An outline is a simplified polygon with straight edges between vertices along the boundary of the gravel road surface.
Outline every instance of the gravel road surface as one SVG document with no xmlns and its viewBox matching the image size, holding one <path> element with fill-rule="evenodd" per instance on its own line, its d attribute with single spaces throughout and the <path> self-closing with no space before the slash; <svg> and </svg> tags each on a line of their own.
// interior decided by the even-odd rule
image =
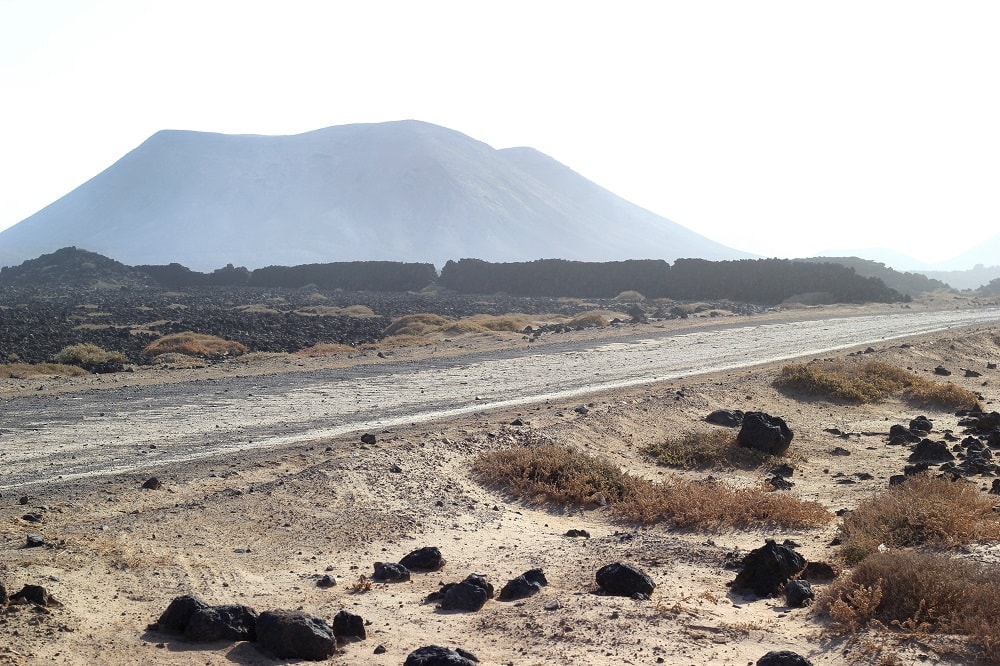
<svg viewBox="0 0 1000 666">
<path fill-rule="evenodd" d="M 618 338 L 613 341 L 579 341 L 414 362 L 388 361 L 346 368 L 144 386 L 125 386 L 81 392 L 6 398 L 0 401 L 0 462 L 4 469 L 0 491 L 80 478 L 164 466 L 171 463 L 232 454 L 243 449 L 278 446 L 301 441 L 442 419 L 503 406 L 507 407 L 553 399 L 573 399 L 588 394 L 794 358 L 810 357 L 834 350 L 930 333 L 950 328 L 994 323 L 1000 320 L 1000 309 L 980 309 L 851 317 L 754 325 L 722 323 L 692 330 Z"/>
</svg>

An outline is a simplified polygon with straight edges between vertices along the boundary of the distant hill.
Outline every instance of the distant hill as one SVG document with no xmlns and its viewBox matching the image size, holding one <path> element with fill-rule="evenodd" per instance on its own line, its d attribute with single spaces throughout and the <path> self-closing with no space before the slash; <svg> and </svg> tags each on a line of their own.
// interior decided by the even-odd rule
<svg viewBox="0 0 1000 666">
<path fill-rule="evenodd" d="M 200 271 L 231 263 L 250 267 L 369 260 L 425 262 L 441 266 L 449 259 L 475 257 L 492 261 L 521 261 L 545 258 L 598 261 L 650 258 L 672 261 L 683 256 L 716 260 L 746 258 L 752 255 L 719 244 L 618 197 L 551 158 L 529 148 L 497 150 L 456 131 L 417 121 L 337 126 L 292 136 L 227 135 L 175 130 L 158 132 L 103 172 L 30 217 L 0 233 L 0 264 L 10 265 L 67 246 L 84 247 L 132 265 L 179 263 Z"/>
<path fill-rule="evenodd" d="M 936 270 L 920 271 L 925 275 L 931 278 L 941 280 L 957 290 L 973 290 L 981 287 L 1000 277 L 1000 266 L 979 264 L 968 270 Z M 997 262 L 1000 258 L 994 257 L 992 261 Z"/>
<path fill-rule="evenodd" d="M 949 285 L 939 280 L 929 278 L 926 274 L 921 273 L 901 272 L 887 266 L 883 263 L 856 257 L 832 257 L 823 256 L 798 259 L 796 261 L 815 263 L 835 263 L 853 269 L 859 276 L 879 279 L 888 287 L 902 294 L 912 297 L 939 289 L 947 289 Z"/>
<path fill-rule="evenodd" d="M 74 247 L 67 247 L 23 262 L 17 266 L 6 266 L 0 269 L 0 286 L 15 286 L 61 288 L 68 286 L 113 289 L 157 286 L 156 280 L 142 271 L 96 253 Z"/>
</svg>

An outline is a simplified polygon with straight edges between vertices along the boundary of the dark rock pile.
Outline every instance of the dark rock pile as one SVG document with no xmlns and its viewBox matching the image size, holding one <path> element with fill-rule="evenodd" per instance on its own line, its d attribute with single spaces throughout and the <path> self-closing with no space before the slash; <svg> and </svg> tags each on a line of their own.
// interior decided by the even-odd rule
<svg viewBox="0 0 1000 666">
<path fill-rule="evenodd" d="M 281 659 L 326 660 L 337 650 L 338 639 L 364 640 L 366 636 L 365 623 L 361 617 L 342 610 L 335 616 L 332 626 L 321 618 L 301 611 L 285 610 L 266 611 L 259 614 L 252 608 L 242 605 L 210 605 L 191 594 L 174 598 L 157 621 L 149 626 L 150 631 L 179 635 L 187 642 L 244 641 L 255 642 L 260 651 Z"/>
</svg>

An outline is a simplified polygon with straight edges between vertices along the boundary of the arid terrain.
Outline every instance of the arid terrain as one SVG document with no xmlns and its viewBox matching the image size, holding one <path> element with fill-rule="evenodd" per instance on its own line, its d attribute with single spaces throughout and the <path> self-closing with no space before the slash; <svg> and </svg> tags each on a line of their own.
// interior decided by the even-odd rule
<svg viewBox="0 0 1000 666">
<path fill-rule="evenodd" d="M 401 664 L 412 650 L 430 644 L 464 648 L 485 664 L 749 664 L 771 650 L 793 650 L 817 664 L 970 663 L 963 638 L 866 632 L 852 638 L 829 632 L 829 621 L 811 608 L 789 608 L 782 597 L 760 598 L 730 589 L 743 556 L 769 539 L 793 541 L 806 560 L 843 566 L 835 541 L 843 512 L 886 488 L 907 463 L 909 447 L 888 444 L 889 428 L 923 414 L 933 420 L 932 440 L 963 431 L 953 410 L 913 404 L 898 396 L 864 405 L 820 399 L 774 387 L 784 361 L 502 408 L 489 407 L 450 418 L 382 429 L 367 444 L 354 432 L 128 471 L 12 487 L 0 478 L 0 581 L 11 595 L 28 584 L 44 586 L 59 603 L 46 606 L 10 604 L 0 615 L 0 664 L 279 663 L 248 642 L 193 643 L 149 628 L 176 595 L 195 594 L 211 604 L 246 604 L 258 610 L 299 609 L 329 620 L 343 608 L 366 619 L 367 640 L 343 643 L 330 662 L 347 664 Z M 485 483 L 473 467 L 481 453 L 548 442 L 572 446 L 649 480 L 714 477 L 734 486 L 755 485 L 771 473 L 771 467 L 726 466 L 678 470 L 658 465 L 643 449 L 679 435 L 717 430 L 704 419 L 717 408 L 761 411 L 784 418 L 795 435 L 786 457 L 794 486 L 781 492 L 822 504 L 831 514 L 821 527 L 789 529 L 767 524 L 750 528 L 676 529 L 665 523 L 630 522 L 601 501 L 566 505 L 515 496 L 507 488 Z M 418 363 L 432 353 L 457 358 L 499 352 L 524 343 L 522 334 L 489 332 L 447 336 L 427 345 L 324 357 L 258 354 L 193 368 L 147 366 L 115 375 L 0 380 L 0 402 L 42 395 L 78 402 L 121 387 L 212 382 L 221 387 L 233 377 L 280 377 L 283 373 L 385 362 L 386 356 Z M 950 381 L 980 395 L 983 410 L 993 411 L 1000 397 L 992 364 L 1000 360 L 1000 322 L 846 348 L 829 356 L 858 355 L 904 368 L 933 381 Z M 496 587 L 532 568 L 542 568 L 549 584 L 534 596 L 515 602 L 490 601 L 478 612 L 441 611 L 424 599 L 443 585 L 480 572 Z M 645 570 L 657 585 L 649 601 L 599 594 L 594 572 L 618 560 Z M 414 574 L 408 583 L 370 583 L 375 562 L 394 562 L 422 546 L 438 546 L 448 563 L 439 571 Z M 899 305 L 781 312 L 739 318 L 739 325 L 896 311 Z M 643 324 L 542 336 L 535 351 L 558 340 L 641 334 Z M 1000 544 L 987 542 L 959 549 L 960 557 L 1000 563 Z M 707 324 L 708 316 L 658 323 L 678 331 Z M 965 302 L 915 302 L 909 312 L 969 306 Z M 985 495 L 991 478 L 965 479 Z M 44 546 L 25 547 L 28 534 L 42 535 Z M 0 420 L 0 448 L 12 436 Z M 163 483 L 159 489 L 142 488 L 152 475 Z M 585 530 L 589 537 L 566 537 L 568 530 Z M 939 366 L 954 371 L 947 379 L 934 372 Z M 331 587 L 317 585 L 325 575 L 336 581 Z"/>
</svg>

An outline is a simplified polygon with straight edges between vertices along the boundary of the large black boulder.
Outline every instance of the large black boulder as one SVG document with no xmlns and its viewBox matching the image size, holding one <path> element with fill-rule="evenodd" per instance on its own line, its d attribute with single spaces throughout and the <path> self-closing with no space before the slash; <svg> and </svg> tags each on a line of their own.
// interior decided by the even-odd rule
<svg viewBox="0 0 1000 666">
<path fill-rule="evenodd" d="M 655 584 L 649 575 L 634 566 L 625 563 L 617 562 L 606 565 L 597 571 L 596 580 L 599 587 L 610 595 L 630 597 L 638 593 L 650 596 L 655 588 Z"/>
<path fill-rule="evenodd" d="M 335 653 L 337 646 L 337 641 L 332 628 L 321 618 L 300 611 L 282 610 L 262 612 L 257 619 L 257 645 L 260 650 L 281 659 L 301 659 L 319 661 L 327 659 Z"/>
<path fill-rule="evenodd" d="M 750 590 L 759 596 L 766 597 L 781 593 L 785 583 L 805 568 L 806 564 L 805 558 L 788 546 L 779 545 L 770 539 L 765 545 L 748 553 L 743 560 L 741 569 L 733 583 L 734 589 Z"/>
<path fill-rule="evenodd" d="M 194 595 L 182 595 L 174 598 L 156 622 L 156 628 L 160 631 L 179 634 L 184 632 L 193 614 L 197 611 L 208 607 L 209 605 Z"/>
<path fill-rule="evenodd" d="M 428 546 L 413 551 L 409 553 L 398 562 L 411 571 L 435 571 L 439 570 L 446 564 L 446 560 L 442 556 L 441 551 L 436 547 Z"/>
<path fill-rule="evenodd" d="M 475 666 L 479 660 L 472 654 L 464 650 L 454 650 L 434 645 L 418 648 L 409 654 L 403 666 Z"/>
<path fill-rule="evenodd" d="M 256 628 L 257 612 L 248 606 L 240 605 L 219 605 L 205 607 L 196 609 L 192 614 L 184 630 L 184 639 L 194 642 L 231 641 L 256 641 Z"/>
<path fill-rule="evenodd" d="M 762 412 L 748 412 L 744 416 L 741 428 L 736 439 L 740 446 L 755 449 L 771 455 L 782 455 L 787 451 L 794 436 L 783 419 L 779 417 L 774 417 Z"/>
</svg>

